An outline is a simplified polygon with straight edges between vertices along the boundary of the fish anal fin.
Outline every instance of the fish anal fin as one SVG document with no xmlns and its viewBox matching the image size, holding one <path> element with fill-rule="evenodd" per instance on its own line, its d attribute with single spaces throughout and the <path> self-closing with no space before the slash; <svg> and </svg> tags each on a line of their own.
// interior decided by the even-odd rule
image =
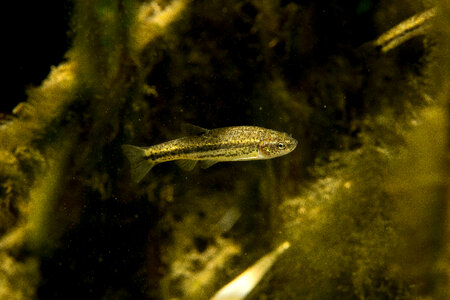
<svg viewBox="0 0 450 300">
<path fill-rule="evenodd" d="M 220 161 L 208 160 L 203 160 L 199 162 L 199 164 L 202 169 L 206 169 L 219 162 Z"/>
<path fill-rule="evenodd" d="M 177 160 L 176 162 L 179 167 L 183 170 L 185 171 L 189 171 L 193 170 L 198 161 L 195 160 Z"/>
<path fill-rule="evenodd" d="M 210 130 L 188 123 L 183 123 L 181 126 L 181 128 L 184 134 L 191 135 L 200 135 L 208 132 Z"/>
</svg>

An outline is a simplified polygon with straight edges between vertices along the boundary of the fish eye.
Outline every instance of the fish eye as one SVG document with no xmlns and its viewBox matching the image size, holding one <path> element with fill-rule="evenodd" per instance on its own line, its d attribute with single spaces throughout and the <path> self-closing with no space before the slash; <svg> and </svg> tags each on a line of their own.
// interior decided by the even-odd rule
<svg viewBox="0 0 450 300">
<path fill-rule="evenodd" d="M 277 149 L 282 150 L 284 150 L 286 147 L 284 143 L 280 142 L 277 144 Z"/>
</svg>

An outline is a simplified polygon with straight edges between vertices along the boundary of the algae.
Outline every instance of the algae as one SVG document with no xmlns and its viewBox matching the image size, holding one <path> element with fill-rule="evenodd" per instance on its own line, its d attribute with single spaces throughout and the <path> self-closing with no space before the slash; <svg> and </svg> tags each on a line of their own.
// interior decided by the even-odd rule
<svg viewBox="0 0 450 300">
<path fill-rule="evenodd" d="M 247 298 L 252 299 L 309 299 L 447 298 L 450 272 L 448 173 L 449 54 L 450 6 L 443 1 L 352 1 L 344 4 L 333 1 L 190 1 L 74 0 L 70 35 L 72 40 L 63 62 L 53 67 L 41 85 L 27 89 L 28 100 L 19 104 L 0 125 L 0 297 L 11 299 L 91 298 L 118 299 L 208 299 L 252 264 L 286 240 L 291 246 Z M 213 168 L 186 173 L 169 164 L 157 167 L 137 186 L 129 178 L 128 165 L 120 150 L 120 144 L 153 145 L 178 135 L 183 121 L 209 128 L 236 125 L 258 125 L 292 133 L 300 145 L 290 156 L 268 161 L 217 164 Z M 433 6 L 438 8 L 426 33 L 382 52 L 369 43 L 402 21 Z"/>
</svg>

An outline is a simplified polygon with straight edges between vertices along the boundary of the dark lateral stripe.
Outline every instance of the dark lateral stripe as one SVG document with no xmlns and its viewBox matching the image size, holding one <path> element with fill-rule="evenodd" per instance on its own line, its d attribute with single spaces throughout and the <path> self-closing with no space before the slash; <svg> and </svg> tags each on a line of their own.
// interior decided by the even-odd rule
<svg viewBox="0 0 450 300">
<path fill-rule="evenodd" d="M 197 157 L 195 158 L 209 158 L 226 157 L 238 157 L 238 156 L 250 153 L 251 152 L 233 153 L 224 153 L 218 152 L 220 153 L 215 153 L 206 152 L 195 156 Z"/>
<path fill-rule="evenodd" d="M 199 158 L 207 158 L 228 157 L 239 157 L 244 156 L 253 152 L 255 150 L 250 147 L 246 147 L 236 151 L 228 151 L 230 152 L 223 151 L 215 151 L 201 152 L 199 153 L 194 157 Z"/>
<path fill-rule="evenodd" d="M 181 157 L 192 154 L 197 153 L 199 154 L 195 156 L 199 158 L 214 157 L 218 157 L 222 156 L 227 157 L 238 156 L 241 154 L 247 154 L 252 151 L 251 147 L 255 145 L 252 141 L 247 143 L 233 144 L 234 143 L 224 144 L 196 145 L 192 147 L 183 147 L 175 148 L 171 150 L 167 149 L 161 149 L 160 151 L 152 153 L 147 157 L 148 159 L 155 160 L 161 159 L 167 157 Z M 229 153 L 223 152 L 230 149 L 234 149 L 236 150 Z M 237 149 L 243 149 L 240 151 Z"/>
<path fill-rule="evenodd" d="M 254 143 L 244 143 L 236 144 L 230 143 L 203 145 L 195 145 L 192 147 L 180 148 L 178 154 L 190 154 L 198 152 L 203 152 L 221 150 L 233 149 L 246 148 L 253 146 Z"/>
</svg>

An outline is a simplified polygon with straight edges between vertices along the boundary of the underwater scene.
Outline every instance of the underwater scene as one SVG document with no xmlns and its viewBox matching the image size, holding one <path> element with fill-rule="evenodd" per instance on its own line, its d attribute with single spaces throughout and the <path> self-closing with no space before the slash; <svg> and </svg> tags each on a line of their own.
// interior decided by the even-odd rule
<svg viewBox="0 0 450 300">
<path fill-rule="evenodd" d="M 5 35 L 7 70 L 6 91 L 0 106 L 0 299 L 251 299 L 450 299 L 450 125 L 450 0 L 374 0 L 324 1 L 301 0 L 64 0 L 54 4 L 37 2 L 10 4 L 6 7 L 22 26 Z"/>
</svg>

